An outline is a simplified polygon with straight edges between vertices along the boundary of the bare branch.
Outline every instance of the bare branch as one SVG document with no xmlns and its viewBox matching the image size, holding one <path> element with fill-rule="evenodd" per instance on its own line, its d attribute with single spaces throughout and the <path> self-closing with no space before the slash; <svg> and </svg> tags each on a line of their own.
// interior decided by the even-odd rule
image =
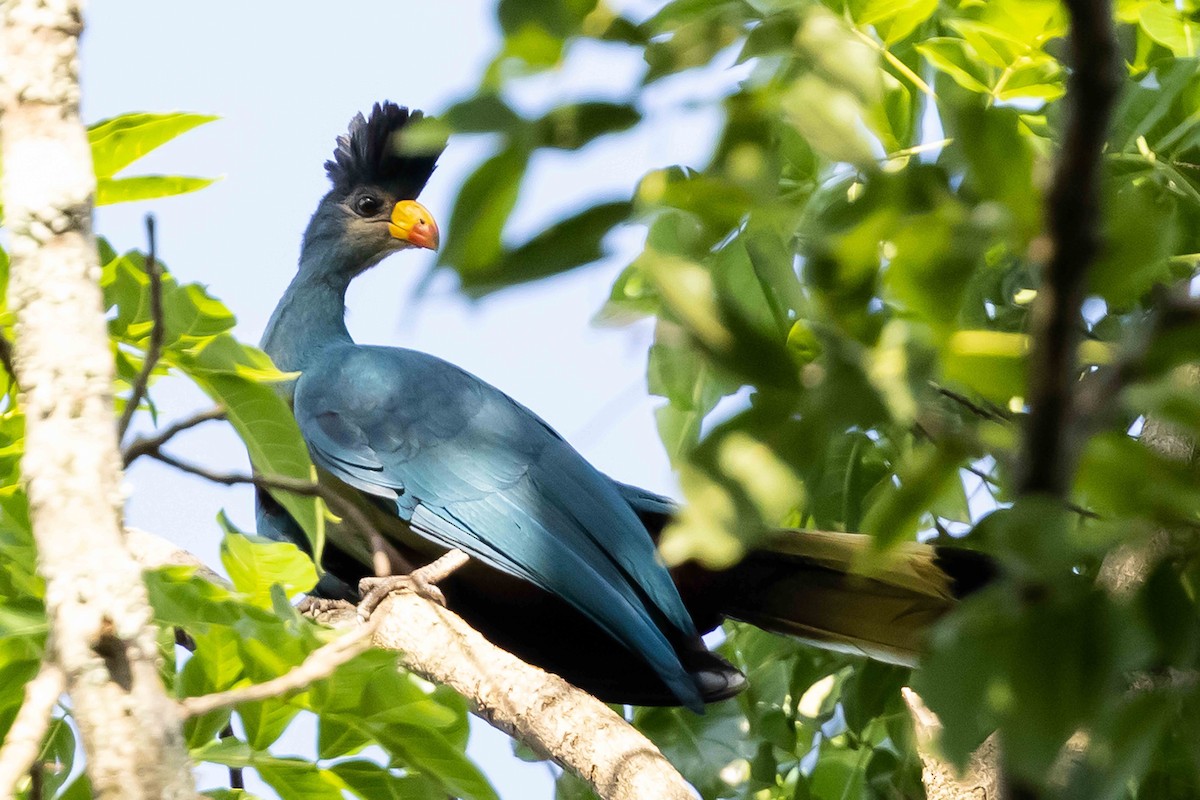
<svg viewBox="0 0 1200 800">
<path fill-rule="evenodd" d="M 215 483 L 229 486 L 238 485 L 251 485 L 264 490 L 280 490 L 311 497 L 319 497 L 338 515 L 344 517 L 351 526 L 367 535 L 373 550 L 373 566 L 377 577 L 388 577 L 396 571 L 411 573 L 415 568 L 401 554 L 388 544 L 376 525 L 358 506 L 319 483 L 314 483 L 307 480 L 275 475 L 250 475 L 217 472 L 184 461 L 156 449 L 145 454 L 185 472 Z"/>
<path fill-rule="evenodd" d="M 976 403 L 965 395 L 935 383 L 931 382 L 931 386 L 938 394 L 960 405 L 974 415 L 987 421 L 1006 423 L 1012 422 L 1011 416 L 988 403 Z"/>
<path fill-rule="evenodd" d="M 1101 158 L 1120 84 L 1120 59 L 1109 0 L 1065 0 L 1071 17 L 1070 59 L 1073 70 L 1068 85 L 1068 114 L 1064 139 L 1047 205 L 1047 245 L 1049 252 L 1031 321 L 1032 344 L 1028 391 L 1029 414 L 1025 423 L 1017 489 L 1022 494 L 1037 493 L 1063 497 L 1069 488 L 1077 456 L 1075 408 L 1075 388 L 1078 378 L 1077 348 L 1081 337 L 1081 309 L 1086 287 L 1087 272 L 1100 245 L 1100 172 Z"/>
<path fill-rule="evenodd" d="M 25 774 L 29 773 L 40 751 L 50 721 L 52 709 L 64 690 L 65 682 L 62 670 L 53 661 L 44 661 L 37 674 L 25 687 L 25 699 L 0 748 L 0 800 L 8 800 L 14 796 L 17 783 Z"/>
<path fill-rule="evenodd" d="M 235 688 L 221 692 L 186 698 L 179 702 L 180 713 L 185 718 L 195 717 L 217 709 L 248 702 L 265 700 L 303 689 L 315 682 L 328 677 L 339 667 L 370 648 L 378 623 L 373 621 L 354 629 L 312 652 L 303 662 L 279 677 L 260 683 Z"/>
<path fill-rule="evenodd" d="M 222 406 L 215 406 L 177 421 L 150 436 L 139 436 L 122 449 L 123 464 L 126 468 L 138 458 L 145 455 L 153 455 L 178 434 L 209 421 L 226 419 L 226 409 Z"/>
<path fill-rule="evenodd" d="M 153 371 L 161 357 L 165 331 L 165 324 L 163 306 L 162 271 L 156 257 L 155 221 L 153 215 L 148 214 L 145 219 L 148 242 L 148 250 L 145 267 L 149 280 L 150 309 L 152 325 L 142 367 L 132 386 L 131 392 L 117 427 L 119 440 L 123 439 L 142 399 L 145 395 Z"/>
</svg>

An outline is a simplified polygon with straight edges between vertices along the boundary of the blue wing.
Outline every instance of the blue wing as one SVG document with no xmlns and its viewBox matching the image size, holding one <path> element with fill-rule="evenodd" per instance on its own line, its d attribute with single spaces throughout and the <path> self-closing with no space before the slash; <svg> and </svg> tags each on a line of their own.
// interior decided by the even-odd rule
<svg viewBox="0 0 1200 800">
<path fill-rule="evenodd" d="M 696 708 L 700 703 L 695 683 L 682 666 L 659 621 L 694 637 L 695 628 L 645 529 L 615 483 L 597 471 L 537 416 L 493 387 L 448 363 L 417 351 L 346 345 L 327 349 L 317 365 L 306 370 L 296 384 L 295 415 L 317 465 L 360 490 L 395 503 L 396 510 L 415 532 L 447 547 L 456 547 L 498 569 L 513 574 L 563 598 L 648 662 L 680 698 Z"/>
</svg>

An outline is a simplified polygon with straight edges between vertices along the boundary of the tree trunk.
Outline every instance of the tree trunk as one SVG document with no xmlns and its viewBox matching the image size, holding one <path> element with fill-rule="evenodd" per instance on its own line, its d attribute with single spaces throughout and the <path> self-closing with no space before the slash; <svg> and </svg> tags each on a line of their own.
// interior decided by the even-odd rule
<svg viewBox="0 0 1200 800">
<path fill-rule="evenodd" d="M 97 798 L 179 798 L 196 796 L 175 705 L 168 699 L 158 675 L 156 634 L 139 568 L 124 549 L 120 519 L 120 466 L 112 404 L 113 365 L 98 283 L 97 251 L 90 224 L 95 185 L 86 133 L 78 114 L 77 43 L 82 27 L 81 7 L 71 0 L 9 0 L 3 4 L 0 141 L 3 157 L 2 197 L 11 246 L 10 307 L 16 318 L 15 364 L 26 419 L 26 450 L 22 467 L 51 624 L 48 656 L 61 666 L 87 756 L 87 770 Z"/>
</svg>

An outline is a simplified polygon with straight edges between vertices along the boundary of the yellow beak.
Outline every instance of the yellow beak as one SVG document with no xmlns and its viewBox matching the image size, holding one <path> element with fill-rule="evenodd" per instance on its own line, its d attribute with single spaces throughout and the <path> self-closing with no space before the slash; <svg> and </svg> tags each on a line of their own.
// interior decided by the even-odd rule
<svg viewBox="0 0 1200 800">
<path fill-rule="evenodd" d="M 421 248 L 436 250 L 439 245 L 439 231 L 437 225 L 429 211 L 421 204 L 412 200 L 403 200 L 396 203 L 390 216 L 389 232 L 395 238 Z"/>
</svg>

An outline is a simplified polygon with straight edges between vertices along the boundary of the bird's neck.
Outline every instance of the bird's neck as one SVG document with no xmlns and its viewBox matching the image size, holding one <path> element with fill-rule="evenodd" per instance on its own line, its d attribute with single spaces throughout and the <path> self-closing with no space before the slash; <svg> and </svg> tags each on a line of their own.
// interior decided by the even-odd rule
<svg viewBox="0 0 1200 800">
<path fill-rule="evenodd" d="M 260 346 L 272 359 L 278 368 L 285 372 L 302 371 L 312 364 L 314 359 L 328 346 L 353 342 L 345 324 L 345 297 L 349 282 L 346 272 L 316 269 L 302 256 L 300 269 L 281 299 L 269 321 Z"/>
</svg>

